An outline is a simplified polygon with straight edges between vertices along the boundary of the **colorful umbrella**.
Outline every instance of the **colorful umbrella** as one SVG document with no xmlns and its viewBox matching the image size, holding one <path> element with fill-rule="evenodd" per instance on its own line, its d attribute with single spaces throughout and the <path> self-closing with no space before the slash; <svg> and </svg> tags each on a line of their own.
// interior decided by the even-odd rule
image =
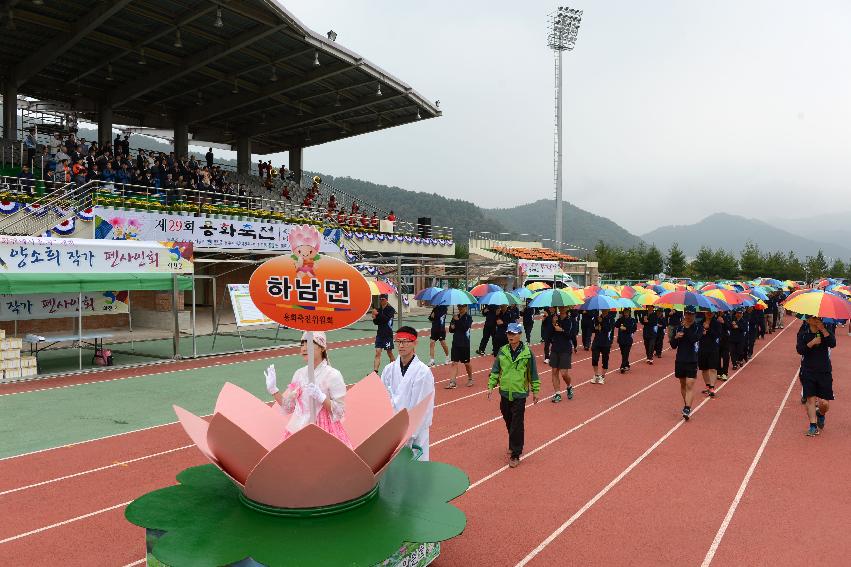
<svg viewBox="0 0 851 567">
<path fill-rule="evenodd" d="M 760 281 L 761 284 L 766 285 L 778 286 L 779 287 L 783 285 L 783 282 L 773 278 L 762 278 Z"/>
<path fill-rule="evenodd" d="M 653 293 L 648 292 L 634 296 L 631 300 L 637 305 L 645 307 L 654 305 L 659 297 Z"/>
<path fill-rule="evenodd" d="M 435 287 L 429 287 L 419 291 L 413 299 L 425 301 L 430 301 L 436 294 L 441 292 L 445 288 Z"/>
<path fill-rule="evenodd" d="M 655 305 L 659 307 L 666 307 L 681 311 L 688 307 L 705 310 L 713 310 L 715 307 L 706 296 L 697 292 L 685 291 L 671 291 L 660 296 Z"/>
<path fill-rule="evenodd" d="M 533 308 L 566 306 L 571 307 L 580 305 L 584 302 L 578 295 L 570 291 L 562 289 L 555 289 L 553 290 L 545 290 L 540 292 L 534 296 L 528 305 Z"/>
<path fill-rule="evenodd" d="M 586 298 L 595 295 L 599 294 L 602 288 L 596 285 L 586 286 L 582 290 Z"/>
<path fill-rule="evenodd" d="M 371 292 L 372 296 L 383 294 L 395 294 L 395 289 L 387 283 L 383 281 L 372 278 L 366 278 Z"/>
<path fill-rule="evenodd" d="M 729 311 L 733 310 L 733 306 L 732 306 L 722 299 L 715 297 L 711 296 L 707 296 L 707 299 L 715 306 L 715 310 L 720 311 Z"/>
<path fill-rule="evenodd" d="M 481 305 L 516 305 L 522 303 L 521 299 L 505 291 L 493 291 L 478 299 L 478 303 Z"/>
<path fill-rule="evenodd" d="M 804 315 L 810 315 L 818 317 L 827 317 L 835 319 L 847 319 L 851 318 L 851 302 L 839 296 L 821 291 L 814 291 L 809 293 L 802 293 L 783 302 L 784 308 L 792 312 Z"/>
<path fill-rule="evenodd" d="M 752 295 L 763 301 L 768 301 L 768 297 L 767 294 L 757 287 L 754 287 L 748 292 Z"/>
<path fill-rule="evenodd" d="M 481 297 L 489 293 L 496 291 L 503 291 L 499 285 L 493 284 L 483 283 L 475 286 L 469 291 L 473 296 L 477 297 Z"/>
<path fill-rule="evenodd" d="M 523 299 L 527 299 L 531 298 L 534 294 L 531 290 L 522 287 L 510 291 L 511 294 L 519 298 Z"/>
<path fill-rule="evenodd" d="M 589 297 L 579 308 L 581 310 L 601 310 L 620 309 L 615 299 L 604 294 L 600 294 Z"/>
<path fill-rule="evenodd" d="M 540 281 L 536 281 L 526 285 L 526 288 L 532 291 L 537 291 L 551 288 L 549 284 Z"/>
<path fill-rule="evenodd" d="M 431 300 L 432 305 L 443 305 L 447 306 L 451 305 L 470 304 L 475 304 L 478 302 L 477 298 L 465 290 L 455 289 L 446 289 L 435 295 Z"/>
<path fill-rule="evenodd" d="M 636 309 L 637 307 L 636 303 L 633 302 L 632 299 L 622 297 L 618 298 L 614 298 L 618 309 Z"/>
</svg>

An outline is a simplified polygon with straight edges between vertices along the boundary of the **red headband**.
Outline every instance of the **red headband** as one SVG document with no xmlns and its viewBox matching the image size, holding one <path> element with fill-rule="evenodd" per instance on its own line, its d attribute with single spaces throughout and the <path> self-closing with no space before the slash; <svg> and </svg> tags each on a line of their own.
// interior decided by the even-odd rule
<svg viewBox="0 0 851 567">
<path fill-rule="evenodd" d="M 412 341 L 416 341 L 417 337 L 418 336 L 407 332 L 398 332 L 396 335 L 397 339 L 406 339 Z"/>
</svg>

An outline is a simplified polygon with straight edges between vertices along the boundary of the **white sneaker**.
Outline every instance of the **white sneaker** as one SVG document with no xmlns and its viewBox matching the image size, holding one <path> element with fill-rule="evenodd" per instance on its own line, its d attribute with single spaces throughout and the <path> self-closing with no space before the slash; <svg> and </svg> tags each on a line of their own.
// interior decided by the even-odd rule
<svg viewBox="0 0 851 567">
<path fill-rule="evenodd" d="M 591 381 L 592 384 L 596 384 L 598 380 L 598 375 L 594 375 L 594 376 Z"/>
<path fill-rule="evenodd" d="M 549 364 L 549 359 L 547 358 L 545 358 L 544 361 L 545 364 Z"/>
<path fill-rule="evenodd" d="M 605 382 L 605 377 L 604 375 L 600 375 L 598 378 L 598 384 L 604 384 Z"/>
<path fill-rule="evenodd" d="M 435 362 L 434 359 L 430 359 L 428 363 L 429 368 L 430 367 L 434 367 L 435 366 Z"/>
</svg>

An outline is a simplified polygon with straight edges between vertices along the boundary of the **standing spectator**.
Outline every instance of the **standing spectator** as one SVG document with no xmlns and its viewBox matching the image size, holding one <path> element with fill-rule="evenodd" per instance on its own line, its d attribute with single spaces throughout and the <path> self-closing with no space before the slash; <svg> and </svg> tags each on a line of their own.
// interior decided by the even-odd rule
<svg viewBox="0 0 851 567">
<path fill-rule="evenodd" d="M 213 165 L 214 156 L 212 147 L 210 147 L 205 155 L 207 166 L 208 169 L 212 169 Z"/>
<path fill-rule="evenodd" d="M 51 157 L 55 159 L 57 154 L 62 146 L 62 139 L 60 133 L 55 133 L 48 143 L 49 152 Z"/>
<path fill-rule="evenodd" d="M 24 139 L 24 145 L 26 153 L 25 163 L 32 168 L 37 146 L 36 132 L 34 127 L 30 127 Z"/>
<path fill-rule="evenodd" d="M 375 230 L 378 230 L 379 226 L 379 220 L 376 213 L 374 211 L 370 220 L 371 228 Z"/>
<path fill-rule="evenodd" d="M 534 404 L 538 402 L 538 394 L 540 390 L 540 381 L 535 362 L 535 358 L 528 346 L 521 342 L 522 325 L 513 322 L 507 329 L 508 343 L 499 350 L 491 370 L 488 382 L 487 398 L 490 399 L 493 388 L 498 386 L 500 395 L 500 409 L 508 432 L 509 442 L 509 468 L 516 468 L 519 464 L 524 444 L 524 429 L 525 403 L 531 389 Z"/>
<path fill-rule="evenodd" d="M 386 220 L 393 222 L 397 221 L 396 220 L 396 216 L 392 210 L 389 213 Z"/>
<path fill-rule="evenodd" d="M 802 326 L 801 330 L 798 334 L 796 349 L 801 358 L 799 378 L 802 385 L 807 415 L 809 419 L 809 428 L 806 435 L 811 437 L 818 435 L 825 424 L 825 416 L 829 409 L 829 401 L 834 399 L 832 384 L 832 366 L 830 356 L 830 349 L 836 346 L 836 336 L 826 328 L 822 320 L 811 315 Z"/>
<path fill-rule="evenodd" d="M 125 158 L 129 158 L 130 152 L 130 148 L 129 135 L 125 134 L 121 143 L 121 152 Z"/>
<path fill-rule="evenodd" d="M 388 304 L 388 294 L 381 294 L 379 297 L 379 309 L 372 309 L 372 316 L 373 324 L 377 327 L 376 331 L 374 365 L 374 370 L 377 374 L 379 370 L 381 359 L 381 352 L 386 351 L 391 363 L 395 360 L 395 356 L 393 352 L 393 320 L 396 313 L 394 308 Z"/>
<path fill-rule="evenodd" d="M 469 387 L 473 385 L 473 377 L 472 366 L 470 362 L 470 353 L 471 343 L 470 339 L 471 329 L 473 321 L 471 316 L 468 312 L 468 306 L 464 304 L 458 305 L 458 311 L 453 317 L 449 326 L 449 332 L 453 334 L 450 358 L 453 364 L 453 377 L 445 388 L 452 389 L 457 386 L 457 379 L 460 373 L 460 368 L 463 363 L 468 377 L 467 383 Z"/>
<path fill-rule="evenodd" d="M 18 183 L 22 192 L 33 194 L 35 187 L 35 180 L 28 164 L 23 164 L 20 172 L 17 176 Z"/>
</svg>

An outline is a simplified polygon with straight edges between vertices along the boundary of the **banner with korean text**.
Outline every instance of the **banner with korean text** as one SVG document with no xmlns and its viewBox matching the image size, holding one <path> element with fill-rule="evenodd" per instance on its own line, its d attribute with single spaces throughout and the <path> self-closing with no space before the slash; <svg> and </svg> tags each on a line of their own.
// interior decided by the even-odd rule
<svg viewBox="0 0 851 567">
<path fill-rule="evenodd" d="M 49 274 L 54 273 L 71 274 L 116 273 L 170 273 L 187 274 L 193 272 L 193 248 L 191 243 L 170 241 L 166 242 L 134 241 L 110 241 L 85 239 L 0 236 L 0 273 L 13 274 Z"/>
<path fill-rule="evenodd" d="M 98 239 L 119 240 L 175 240 L 192 243 L 195 248 L 213 248 L 290 251 L 289 234 L 297 225 L 274 222 L 214 218 L 208 215 L 188 216 L 166 213 L 122 210 L 95 206 L 94 238 Z M 320 252 L 324 254 L 339 254 L 340 229 L 329 229 L 321 233 Z"/>
<path fill-rule="evenodd" d="M 0 321 L 58 318 L 79 316 L 79 305 L 80 295 L 75 293 L 57 294 L 17 295 L 4 294 L 0 295 Z M 106 291 L 102 292 L 82 292 L 82 316 L 114 314 L 125 314 L 129 312 L 129 295 L 127 291 Z"/>
</svg>

